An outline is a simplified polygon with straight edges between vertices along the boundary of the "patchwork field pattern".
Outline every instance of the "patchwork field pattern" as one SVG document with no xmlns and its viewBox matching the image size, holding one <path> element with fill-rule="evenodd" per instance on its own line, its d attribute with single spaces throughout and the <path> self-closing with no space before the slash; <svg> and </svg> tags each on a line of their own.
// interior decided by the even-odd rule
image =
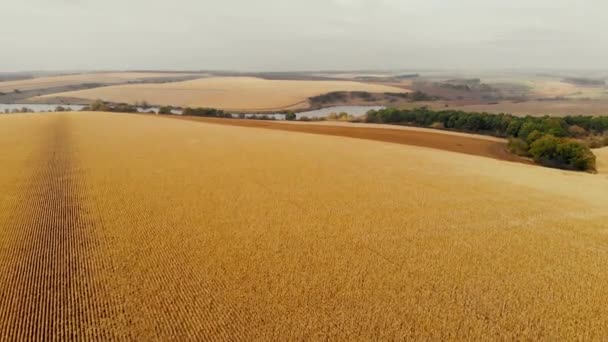
<svg viewBox="0 0 608 342">
<path fill-rule="evenodd" d="M 444 340 L 536 339 L 551 340 L 600 340 L 608 337 L 608 271 L 608 180 L 600 175 L 568 172 L 412 146 L 276 130 L 229 126 L 140 115 L 99 113 L 0 116 L 0 261 L 0 339 L 36 340 L 375 340 L 431 339 Z"/>
</svg>

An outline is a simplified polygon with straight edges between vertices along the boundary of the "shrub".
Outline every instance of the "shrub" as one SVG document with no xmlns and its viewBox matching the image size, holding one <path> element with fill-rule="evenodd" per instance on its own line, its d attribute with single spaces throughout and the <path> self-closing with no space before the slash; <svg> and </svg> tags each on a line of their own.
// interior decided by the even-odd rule
<svg viewBox="0 0 608 342">
<path fill-rule="evenodd" d="M 290 111 L 285 114 L 285 120 L 291 121 L 296 120 L 296 114 L 292 111 Z"/>
<path fill-rule="evenodd" d="M 95 100 L 94 102 L 89 105 L 89 110 L 94 111 L 108 111 L 108 106 L 101 100 Z"/>
<path fill-rule="evenodd" d="M 328 115 L 326 119 L 328 120 L 339 121 L 349 121 L 354 119 L 354 117 L 345 112 L 337 113 L 333 112 Z"/>
<path fill-rule="evenodd" d="M 172 111 L 172 107 L 168 106 L 161 106 L 159 109 L 158 114 L 163 115 L 168 115 L 173 114 Z"/>
<path fill-rule="evenodd" d="M 536 161 L 540 161 L 544 159 L 549 160 L 554 160 L 557 155 L 557 146 L 559 143 L 559 139 L 553 136 L 549 135 L 545 135 L 531 144 L 529 151 L 531 155 Z"/>
<path fill-rule="evenodd" d="M 528 145 L 532 144 L 534 142 L 544 136 L 545 135 L 537 130 L 534 130 L 534 131 L 527 135 L 526 139 L 525 140 Z"/>
<path fill-rule="evenodd" d="M 522 139 L 518 138 L 509 138 L 508 145 L 509 151 L 514 154 L 521 156 L 529 157 L 530 156 L 528 143 Z"/>
<path fill-rule="evenodd" d="M 529 151 L 534 160 L 543 165 L 565 169 L 587 171 L 591 171 L 595 170 L 595 157 L 588 147 L 581 143 L 570 139 L 561 139 L 551 135 L 546 135 L 531 143 Z"/>
<path fill-rule="evenodd" d="M 112 112 L 131 113 L 136 113 L 138 112 L 138 108 L 136 106 L 124 103 L 120 103 L 122 104 L 117 104 L 112 106 L 108 106 L 107 110 Z"/>
<path fill-rule="evenodd" d="M 225 117 L 226 113 L 222 110 L 211 108 L 192 108 L 188 107 L 183 110 L 183 115 L 190 116 L 216 117 Z"/>
<path fill-rule="evenodd" d="M 596 157 L 590 150 L 588 147 L 581 143 L 570 139 L 563 139 L 557 147 L 558 160 L 562 162 L 567 166 L 576 170 L 591 171 L 596 171 Z"/>
<path fill-rule="evenodd" d="M 583 137 L 588 135 L 588 131 L 583 128 L 577 125 L 572 125 L 568 127 L 568 132 L 570 136 L 577 137 Z"/>
<path fill-rule="evenodd" d="M 96 100 L 87 107 L 83 108 L 83 110 L 96 111 L 116 112 L 129 113 L 134 113 L 138 112 L 138 108 L 136 106 L 124 103 L 116 104 L 110 104 L 106 103 L 101 100 Z"/>
</svg>

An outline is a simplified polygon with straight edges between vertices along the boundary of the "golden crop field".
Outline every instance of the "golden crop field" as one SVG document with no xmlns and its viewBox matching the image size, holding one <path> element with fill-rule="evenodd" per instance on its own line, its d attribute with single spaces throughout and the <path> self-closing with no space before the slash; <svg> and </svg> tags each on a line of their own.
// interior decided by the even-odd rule
<svg viewBox="0 0 608 342">
<path fill-rule="evenodd" d="M 380 85 L 367 84 L 347 81 L 303 81 L 281 80 L 268 80 L 250 77 L 211 77 L 188 81 L 158 84 L 147 84 L 121 85 L 47 95 L 40 98 L 65 97 L 93 100 L 98 99 L 114 102 L 134 103 L 138 101 L 146 101 L 151 104 L 160 105 L 170 105 L 184 107 L 209 107 L 230 110 L 254 111 L 308 108 L 307 98 L 335 91 L 399 92 L 404 93 L 403 89 Z"/>
<path fill-rule="evenodd" d="M 41 340 L 407 340 L 600 340 L 608 338 L 608 179 L 599 175 L 576 173 L 418 147 L 338 137 L 213 124 L 140 115 L 98 113 L 0 115 L 0 339 Z"/>
<path fill-rule="evenodd" d="M 23 91 L 27 90 L 51 88 L 90 83 L 101 83 L 108 84 L 139 80 L 143 79 L 160 78 L 179 76 L 185 76 L 185 74 L 173 73 L 128 72 L 102 72 L 98 73 L 88 73 L 76 74 L 57 76 L 41 77 L 23 80 L 0 82 L 0 92 L 11 92 L 17 89 Z"/>
</svg>

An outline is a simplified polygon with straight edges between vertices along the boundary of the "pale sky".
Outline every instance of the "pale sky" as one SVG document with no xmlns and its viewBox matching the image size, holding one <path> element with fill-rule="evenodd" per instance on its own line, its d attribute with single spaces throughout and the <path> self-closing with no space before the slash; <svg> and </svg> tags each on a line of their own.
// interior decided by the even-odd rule
<svg viewBox="0 0 608 342">
<path fill-rule="evenodd" d="M 544 68 L 605 69 L 608 64 L 608 1 L 600 0 L 161 0 L 2 0 L 0 27 L 0 71 L 102 69 L 192 69 L 277 70 L 308 70 L 458 68 Z"/>
</svg>

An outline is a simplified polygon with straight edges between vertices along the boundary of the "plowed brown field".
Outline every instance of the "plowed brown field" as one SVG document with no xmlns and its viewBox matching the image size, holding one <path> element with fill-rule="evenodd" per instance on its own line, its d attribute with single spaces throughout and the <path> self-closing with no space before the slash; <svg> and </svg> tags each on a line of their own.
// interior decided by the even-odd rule
<svg viewBox="0 0 608 342">
<path fill-rule="evenodd" d="M 602 340 L 608 337 L 608 186 L 603 176 L 569 172 L 419 147 L 341 137 L 163 119 L 151 116 L 102 113 L 53 114 L 0 116 L 0 340 L 409 340 Z"/>
<path fill-rule="evenodd" d="M 169 118 L 243 127 L 263 128 L 296 132 L 346 137 L 387 142 L 438 149 L 442 150 L 523 163 L 532 164 L 528 159 L 519 157 L 509 152 L 506 139 L 486 136 L 404 126 L 369 124 L 358 124 L 335 122 L 316 122 L 312 123 L 304 122 L 272 121 L 216 118 L 186 116 L 165 116 Z"/>
</svg>

